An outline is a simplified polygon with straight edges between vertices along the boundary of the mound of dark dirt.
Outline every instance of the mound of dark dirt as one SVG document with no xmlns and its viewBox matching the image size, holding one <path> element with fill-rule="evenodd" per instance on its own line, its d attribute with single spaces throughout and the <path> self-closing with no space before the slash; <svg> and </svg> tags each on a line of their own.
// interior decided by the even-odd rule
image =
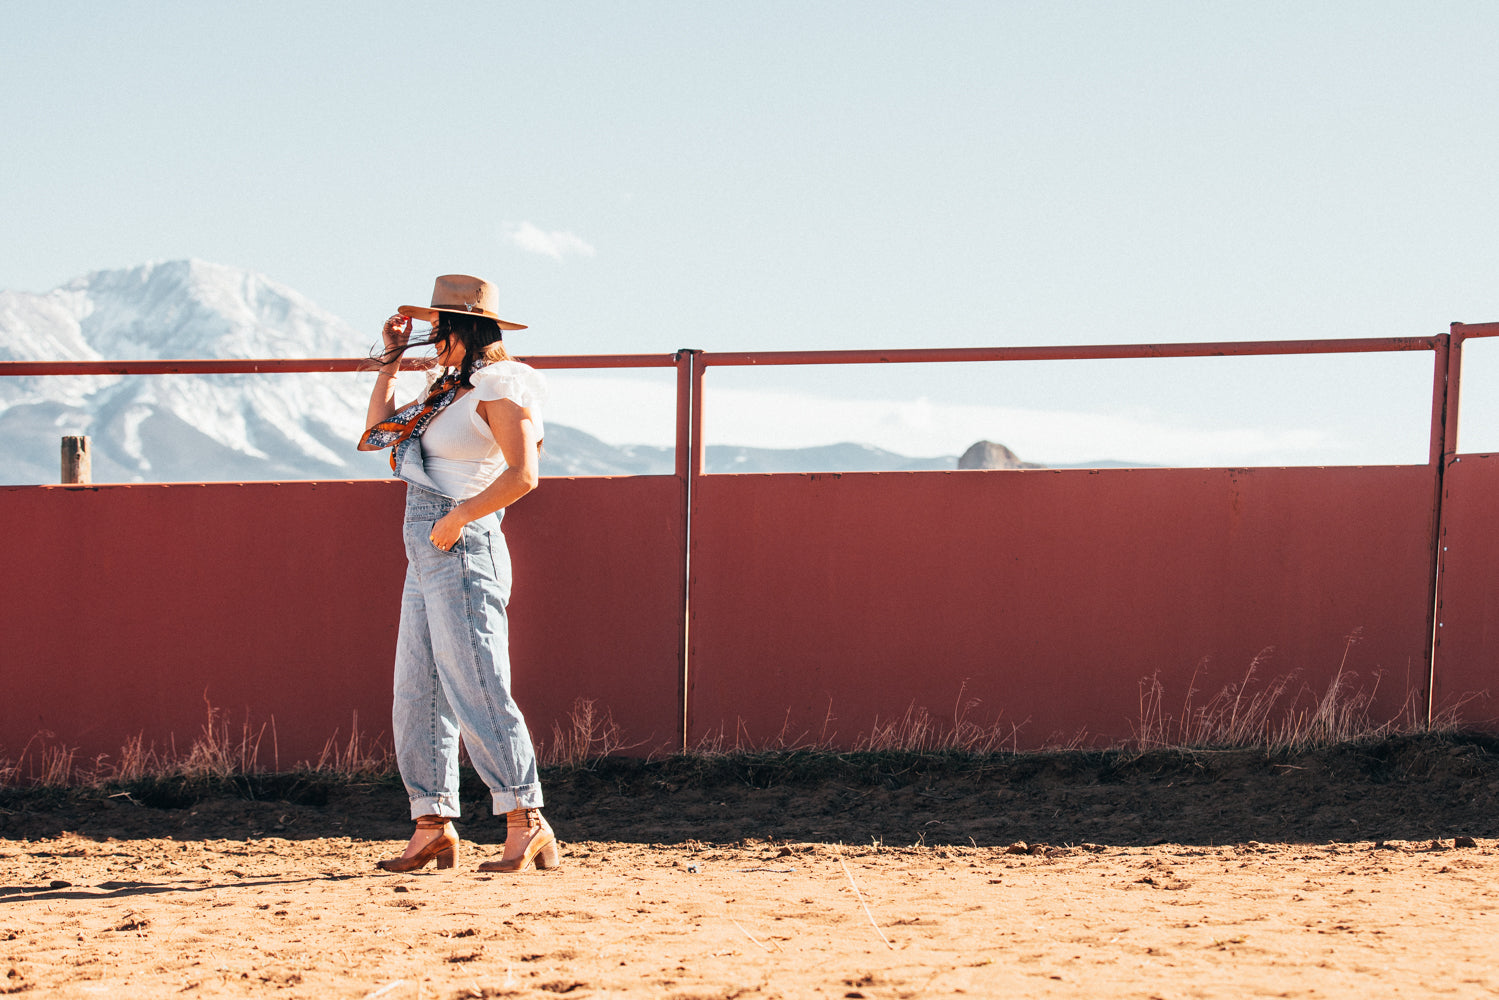
<svg viewBox="0 0 1499 1000">
<path fill-rule="evenodd" d="M 1257 750 L 1076 751 L 987 755 L 789 751 L 677 757 L 652 761 L 617 758 L 543 772 L 549 817 L 564 839 L 644 843 L 733 842 L 752 838 L 823 842 L 991 846 L 1023 842 L 1121 845 L 1416 840 L 1468 837 L 1499 838 L 1499 740 L 1484 736 L 1420 735 L 1292 753 Z M 238 839 L 250 837 L 400 839 L 410 833 L 404 792 L 394 776 L 361 781 L 312 773 L 239 777 L 213 782 L 165 779 L 102 789 L 8 789 L 0 792 L 0 838 L 41 838 L 67 831 L 96 838 Z M 480 843 L 503 840 L 503 822 L 487 815 L 486 791 L 471 772 L 465 772 L 463 833 Z"/>
</svg>

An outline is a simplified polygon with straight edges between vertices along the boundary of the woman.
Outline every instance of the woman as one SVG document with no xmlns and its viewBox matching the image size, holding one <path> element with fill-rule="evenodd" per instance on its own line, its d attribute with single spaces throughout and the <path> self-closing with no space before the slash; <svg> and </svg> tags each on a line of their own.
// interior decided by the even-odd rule
<svg viewBox="0 0 1499 1000">
<path fill-rule="evenodd" d="M 556 837 L 539 811 L 543 803 L 534 750 L 523 716 L 511 695 L 506 608 L 511 586 L 510 561 L 499 523 L 504 509 L 537 486 L 544 383 L 534 368 L 510 359 L 501 341 L 503 331 L 526 328 L 496 316 L 497 292 L 492 284 L 467 275 L 445 275 L 436 279 L 431 308 L 404 305 L 383 325 L 384 346 L 360 450 L 392 447 L 391 467 L 407 484 L 404 538 L 408 560 L 395 661 L 393 726 L 399 766 L 417 828 L 401 857 L 378 862 L 381 869 L 398 872 L 420 869 L 433 860 L 439 869 L 456 866 L 460 840 L 450 820 L 459 815 L 458 734 L 491 793 L 494 812 L 508 817 L 503 857 L 480 865 L 480 870 L 510 872 L 557 866 L 560 860 Z M 418 343 L 433 345 L 444 371 L 421 400 L 397 412 L 393 403 L 395 374 L 410 343 L 412 317 L 434 324 L 430 337 Z"/>
</svg>

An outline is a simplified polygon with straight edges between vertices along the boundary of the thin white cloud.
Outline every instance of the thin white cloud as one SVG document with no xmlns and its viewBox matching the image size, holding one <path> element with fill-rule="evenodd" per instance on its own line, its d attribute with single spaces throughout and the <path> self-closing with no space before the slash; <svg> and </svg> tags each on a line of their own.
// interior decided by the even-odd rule
<svg viewBox="0 0 1499 1000">
<path fill-rule="evenodd" d="M 596 248 L 575 234 L 564 231 L 546 231 L 527 220 L 516 224 L 508 224 L 505 228 L 507 239 L 522 250 L 560 260 L 567 256 L 592 257 L 596 255 Z"/>
</svg>

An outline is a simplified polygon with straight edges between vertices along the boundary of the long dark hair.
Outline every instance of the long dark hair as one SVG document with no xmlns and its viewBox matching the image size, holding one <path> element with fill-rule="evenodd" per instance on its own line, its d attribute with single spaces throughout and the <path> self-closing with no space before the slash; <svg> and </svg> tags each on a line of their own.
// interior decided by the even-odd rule
<svg viewBox="0 0 1499 1000">
<path fill-rule="evenodd" d="M 509 360 L 510 356 L 502 341 L 503 331 L 495 321 L 486 317 L 463 313 L 437 312 L 431 335 L 426 339 L 409 342 L 403 346 L 384 350 L 371 358 L 383 365 L 399 360 L 408 349 L 437 345 L 448 340 L 456 340 L 464 349 L 464 356 L 459 369 L 461 386 L 472 388 L 471 375 L 475 363 L 480 360 L 487 362 Z"/>
</svg>

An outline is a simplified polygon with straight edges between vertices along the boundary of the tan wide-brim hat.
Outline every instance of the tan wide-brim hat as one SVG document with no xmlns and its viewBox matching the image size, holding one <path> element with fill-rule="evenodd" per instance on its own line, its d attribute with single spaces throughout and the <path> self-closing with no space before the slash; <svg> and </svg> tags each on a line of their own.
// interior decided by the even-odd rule
<svg viewBox="0 0 1499 1000">
<path fill-rule="evenodd" d="M 497 288 L 491 283 L 473 276 L 457 274 L 441 275 L 436 279 L 430 307 L 403 305 L 396 310 L 399 314 L 432 323 L 439 312 L 459 313 L 483 316 L 494 321 L 504 330 L 522 330 L 527 326 L 500 319 L 496 311 L 498 300 Z"/>
</svg>

